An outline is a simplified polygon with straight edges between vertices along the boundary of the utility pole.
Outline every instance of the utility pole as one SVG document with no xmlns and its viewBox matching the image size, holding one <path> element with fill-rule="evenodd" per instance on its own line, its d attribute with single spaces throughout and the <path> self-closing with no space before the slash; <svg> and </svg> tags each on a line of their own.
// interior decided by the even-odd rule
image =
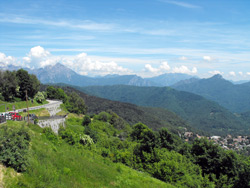
<svg viewBox="0 0 250 188">
<path fill-rule="evenodd" d="M 28 114 L 28 126 L 30 122 L 29 119 L 29 113 L 28 100 L 27 90 L 25 90 L 26 96 L 26 101 Z"/>
</svg>

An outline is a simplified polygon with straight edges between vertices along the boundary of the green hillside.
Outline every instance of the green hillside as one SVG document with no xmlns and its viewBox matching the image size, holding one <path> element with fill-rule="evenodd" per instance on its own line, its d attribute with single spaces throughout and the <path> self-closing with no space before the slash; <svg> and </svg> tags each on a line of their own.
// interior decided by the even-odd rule
<svg viewBox="0 0 250 188">
<path fill-rule="evenodd" d="M 241 84 L 234 84 L 227 80 L 223 79 L 221 75 L 216 75 L 212 77 L 207 79 L 194 80 L 193 82 L 184 82 L 184 81 L 172 86 L 170 86 L 174 88 L 181 91 L 185 91 L 197 94 L 202 96 L 208 99 L 216 102 L 222 106 L 228 109 L 232 112 L 236 112 L 238 113 L 245 112 L 250 110 L 250 96 L 249 94 L 250 90 L 249 83 Z"/>
<path fill-rule="evenodd" d="M 155 179 L 144 173 L 131 169 L 120 163 L 114 163 L 107 158 L 105 158 L 95 152 L 95 149 L 91 149 L 79 146 L 73 146 L 67 143 L 62 140 L 58 140 L 56 136 L 52 140 L 53 134 L 49 136 L 40 128 L 34 125 L 29 127 L 25 126 L 25 130 L 30 134 L 30 149 L 28 163 L 26 172 L 13 176 L 14 173 L 6 173 L 3 180 L 5 187 L 21 187 L 40 188 L 44 187 L 49 188 L 66 188 L 70 187 L 74 188 L 89 187 L 148 187 L 174 187 L 159 180 Z M 16 129 L 21 129 L 22 125 L 18 122 L 8 122 L 9 131 Z M 0 134 L 3 129 L 3 124 L 0 128 Z M 7 172 L 12 170 L 8 169 Z"/>
<path fill-rule="evenodd" d="M 80 90 L 96 96 L 118 101 L 127 102 L 142 106 L 153 107 L 158 107 L 167 109 L 174 112 L 185 120 L 186 120 L 193 126 L 198 129 L 215 134 L 225 134 L 230 133 L 237 134 L 245 134 L 245 131 L 249 129 L 242 120 L 226 109 L 222 107 L 216 103 L 208 100 L 198 95 L 186 92 L 180 91 L 175 90 L 168 87 L 144 87 L 126 86 L 118 85 L 116 86 L 98 86 L 79 88 Z"/>
<path fill-rule="evenodd" d="M 174 132 L 182 131 L 184 127 L 188 129 L 188 130 L 192 130 L 196 132 L 200 132 L 193 128 L 185 121 L 174 113 L 168 110 L 163 108 L 143 107 L 135 105 L 134 104 L 108 100 L 103 98 L 93 96 L 85 94 L 84 92 L 80 92 L 76 90 L 71 87 L 64 87 L 65 90 L 69 92 L 77 92 L 80 97 L 84 99 L 85 103 L 88 107 L 88 114 L 97 114 L 103 111 L 107 111 L 111 110 L 117 114 L 130 124 L 132 125 L 136 123 L 141 122 L 147 125 L 154 130 L 158 130 L 163 127 L 165 127 Z"/>
</svg>

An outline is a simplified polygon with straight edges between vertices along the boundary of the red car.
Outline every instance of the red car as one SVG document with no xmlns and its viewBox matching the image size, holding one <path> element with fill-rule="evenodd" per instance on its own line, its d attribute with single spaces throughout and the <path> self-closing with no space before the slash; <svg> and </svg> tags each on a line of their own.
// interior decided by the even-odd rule
<svg viewBox="0 0 250 188">
<path fill-rule="evenodd" d="M 22 116 L 15 112 L 11 112 L 9 113 L 11 116 L 13 121 L 14 120 L 18 120 L 18 121 L 22 120 Z"/>
</svg>

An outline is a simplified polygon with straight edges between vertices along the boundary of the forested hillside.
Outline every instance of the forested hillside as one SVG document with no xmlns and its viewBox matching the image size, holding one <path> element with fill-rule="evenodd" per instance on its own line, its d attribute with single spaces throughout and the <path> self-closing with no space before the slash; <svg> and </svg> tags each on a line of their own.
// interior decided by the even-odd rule
<svg viewBox="0 0 250 188">
<path fill-rule="evenodd" d="M 116 86 L 94 86 L 90 87 L 78 88 L 79 89 L 93 95 L 113 100 L 132 103 L 141 106 L 155 107 L 159 107 L 167 109 L 174 112 L 185 120 L 186 120 L 193 126 L 198 129 L 215 134 L 240 133 L 245 134 L 248 129 L 246 123 L 229 111 L 216 103 L 208 100 L 198 95 L 186 92 L 180 91 L 175 90 L 168 87 L 145 87 L 125 86 L 120 85 Z"/>
<path fill-rule="evenodd" d="M 117 101 L 113 101 L 89 95 L 86 94 L 70 87 L 63 87 L 65 91 L 72 92 L 77 92 L 79 96 L 83 98 L 85 102 L 88 107 L 87 112 L 89 114 L 95 114 L 99 113 L 103 111 L 112 111 L 116 113 L 130 124 L 134 124 L 138 122 L 141 122 L 147 125 L 154 130 L 157 130 L 163 127 L 167 128 L 174 132 L 183 131 L 183 128 L 187 128 L 187 130 L 191 130 L 198 131 L 193 128 L 185 121 L 172 112 L 162 108 L 142 107 L 129 103 L 125 103 Z"/>
<path fill-rule="evenodd" d="M 207 79 L 193 80 L 189 82 L 182 82 L 172 86 L 170 86 L 174 88 L 181 91 L 185 91 L 197 94 L 202 96 L 208 99 L 216 102 L 222 106 L 228 109 L 232 112 L 236 112 L 238 113 L 245 112 L 250 110 L 250 87 L 248 83 L 242 84 L 234 84 L 227 80 L 223 79 L 221 75 L 216 75 L 212 77 Z"/>
</svg>

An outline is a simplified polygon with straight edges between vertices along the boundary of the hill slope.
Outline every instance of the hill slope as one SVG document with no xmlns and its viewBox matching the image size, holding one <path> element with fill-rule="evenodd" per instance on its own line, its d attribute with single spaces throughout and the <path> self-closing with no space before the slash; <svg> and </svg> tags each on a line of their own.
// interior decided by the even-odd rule
<svg viewBox="0 0 250 188">
<path fill-rule="evenodd" d="M 218 103 L 222 106 L 228 109 L 232 112 L 245 112 L 250 110 L 250 88 L 249 84 L 245 83 L 246 84 L 238 84 L 236 85 L 227 80 L 223 79 L 221 75 L 216 75 L 212 77 L 207 79 L 193 80 L 189 82 L 183 82 L 170 86 L 178 90 L 183 91 L 191 92 L 202 96 L 210 100 L 212 100 Z"/>
<path fill-rule="evenodd" d="M 216 103 L 208 100 L 200 96 L 191 93 L 180 91 L 175 90 L 168 87 L 146 87 L 124 86 L 120 85 L 118 86 L 97 86 L 80 88 L 82 89 L 80 90 L 90 93 L 94 95 L 112 100 L 120 101 L 125 102 L 129 102 L 138 105 L 143 106 L 164 108 L 174 112 L 181 117 L 186 120 L 193 126 L 198 129 L 213 133 L 214 134 L 221 134 L 241 132 L 242 134 L 247 129 L 243 121 L 242 121 L 229 111 Z"/>
<path fill-rule="evenodd" d="M 157 130 L 163 127 L 166 127 L 173 132 L 178 132 L 176 131 L 185 127 L 189 129 L 187 130 L 191 130 L 191 127 L 187 124 L 188 123 L 176 115 L 176 114 L 165 109 L 159 108 L 141 107 L 133 104 L 120 102 L 118 101 L 113 101 L 98 97 L 89 95 L 74 89 L 70 87 L 64 88 L 64 89 L 71 92 L 75 91 L 84 99 L 85 103 L 88 107 L 88 114 L 97 114 L 103 111 L 111 110 L 116 113 L 126 121 L 132 125 L 136 123 L 141 122 L 147 125 L 152 129 Z"/>
</svg>

